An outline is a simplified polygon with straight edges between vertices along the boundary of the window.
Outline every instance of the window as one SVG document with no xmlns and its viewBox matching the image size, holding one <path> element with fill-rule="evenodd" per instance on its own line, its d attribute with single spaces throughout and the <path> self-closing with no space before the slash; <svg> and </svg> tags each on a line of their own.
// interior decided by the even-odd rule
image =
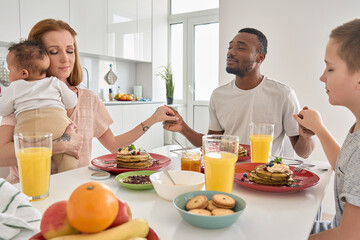
<svg viewBox="0 0 360 240">
<path fill-rule="evenodd" d="M 219 66 L 219 40 L 218 36 L 219 34 L 219 30 L 218 23 L 212 23 L 210 24 L 195 25 L 194 34 L 195 32 L 194 47 L 194 91 L 195 89 L 194 100 L 197 101 L 209 101 L 212 91 L 218 86 Z"/>
<path fill-rule="evenodd" d="M 175 85 L 174 94 L 174 99 L 183 99 L 183 91 L 184 93 L 183 85 L 184 87 L 183 80 L 183 29 L 183 25 L 184 24 L 180 23 L 178 24 L 174 24 L 170 25 L 170 32 L 171 36 L 170 45 L 170 61 L 173 74 L 173 80 Z"/>
<path fill-rule="evenodd" d="M 218 8 L 219 6 L 219 0 L 171 0 L 171 14 L 177 14 L 191 12 L 205 10 Z"/>
</svg>

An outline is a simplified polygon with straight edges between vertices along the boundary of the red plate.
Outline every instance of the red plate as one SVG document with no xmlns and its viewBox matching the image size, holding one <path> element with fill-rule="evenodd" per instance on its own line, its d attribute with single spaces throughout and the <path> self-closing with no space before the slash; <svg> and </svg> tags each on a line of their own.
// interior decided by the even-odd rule
<svg viewBox="0 0 360 240">
<path fill-rule="evenodd" d="M 302 190 L 311 187 L 315 185 L 319 182 L 320 178 L 315 174 L 311 172 L 304 169 L 299 172 L 294 172 L 293 175 L 294 183 L 290 186 L 272 186 L 243 181 L 240 180 L 244 172 L 248 173 L 250 171 L 254 170 L 256 166 L 263 164 L 264 163 L 242 163 L 236 165 L 235 170 L 235 182 L 241 186 L 244 187 L 260 191 L 271 192 L 294 192 Z M 292 171 L 295 167 L 290 166 L 290 168 Z"/>
<path fill-rule="evenodd" d="M 238 156 L 238 161 L 245 161 L 251 159 L 251 153 L 250 155 L 251 150 L 250 149 L 250 145 L 245 144 L 241 144 L 239 145 L 243 146 L 243 148 L 247 150 L 247 156 Z"/>
<path fill-rule="evenodd" d="M 153 153 L 149 153 L 152 158 L 156 160 L 153 164 L 153 165 L 147 168 L 133 169 L 135 168 L 118 168 L 116 167 L 115 158 L 117 154 L 113 153 L 114 154 L 109 154 L 101 156 L 96 158 L 91 161 L 91 164 L 103 170 L 116 173 L 120 173 L 125 172 L 139 170 L 155 170 L 167 166 L 171 163 L 171 161 L 168 157 L 158 154 Z"/>
<path fill-rule="evenodd" d="M 155 230 L 150 227 L 149 230 L 149 232 L 147 236 L 146 235 L 147 240 L 160 240 L 160 238 L 158 234 L 157 234 Z"/>
</svg>

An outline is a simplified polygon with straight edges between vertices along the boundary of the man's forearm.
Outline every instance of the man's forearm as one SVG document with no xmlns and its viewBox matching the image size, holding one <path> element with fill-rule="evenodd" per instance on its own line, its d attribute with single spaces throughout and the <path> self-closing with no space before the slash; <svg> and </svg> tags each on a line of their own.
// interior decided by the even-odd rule
<svg viewBox="0 0 360 240">
<path fill-rule="evenodd" d="M 203 134 L 201 134 L 195 131 L 188 126 L 186 125 L 182 131 L 181 132 L 193 145 L 197 147 L 201 147 L 202 145 L 202 138 Z"/>
<path fill-rule="evenodd" d="M 294 147 L 294 149 L 297 155 L 303 158 L 308 158 L 313 151 L 315 147 L 315 142 L 313 138 L 314 137 L 306 137 L 299 135 L 297 139 L 295 144 L 293 145 Z"/>
</svg>

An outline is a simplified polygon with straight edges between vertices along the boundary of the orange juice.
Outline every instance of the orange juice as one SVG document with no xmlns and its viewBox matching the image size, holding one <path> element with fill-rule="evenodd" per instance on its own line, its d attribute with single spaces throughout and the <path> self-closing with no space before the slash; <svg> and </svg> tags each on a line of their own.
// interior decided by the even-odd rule
<svg viewBox="0 0 360 240">
<path fill-rule="evenodd" d="M 42 147 L 38 147 L 34 148 L 27 148 L 21 149 L 15 153 L 18 160 L 19 174 L 23 193 L 31 197 L 35 197 L 44 195 L 48 195 L 49 188 L 50 168 L 52 151 L 48 148 Z"/>
<path fill-rule="evenodd" d="M 206 190 L 210 190 L 221 191 L 231 193 L 233 188 L 234 175 L 235 171 L 235 164 L 237 160 L 237 154 L 228 152 L 221 151 L 219 152 L 209 152 L 204 155 L 205 170 Z"/>
<path fill-rule="evenodd" d="M 188 151 L 187 152 L 182 154 L 181 161 L 181 170 L 185 170 L 192 171 L 200 172 L 201 170 L 201 161 L 200 152 Z"/>
<path fill-rule="evenodd" d="M 271 135 L 252 135 L 250 136 L 251 148 L 251 162 L 256 163 L 266 163 L 268 162 L 271 149 L 271 145 L 273 138 Z"/>
</svg>

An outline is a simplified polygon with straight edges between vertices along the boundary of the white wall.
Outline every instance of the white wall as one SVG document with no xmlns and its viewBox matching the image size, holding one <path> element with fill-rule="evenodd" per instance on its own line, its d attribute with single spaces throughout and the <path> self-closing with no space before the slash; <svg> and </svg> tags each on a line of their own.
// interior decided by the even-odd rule
<svg viewBox="0 0 360 240">
<path fill-rule="evenodd" d="M 266 59 L 262 65 L 262 73 L 288 85 L 295 89 L 301 105 L 316 109 L 321 113 L 324 122 L 338 142 L 342 144 L 350 127 L 354 123 L 355 119 L 347 109 L 329 104 L 324 84 L 318 80 L 325 67 L 324 60 L 325 47 L 331 30 L 335 27 L 356 17 L 360 17 L 360 0 L 346 0 L 342 1 L 334 0 L 304 0 L 300 1 L 290 0 L 254 0 L 250 1 L 240 0 L 220 0 L 219 10 L 220 28 L 220 59 L 220 85 L 228 82 L 233 79 L 233 75 L 227 74 L 225 70 L 226 56 L 228 44 L 240 29 L 246 27 L 254 27 L 263 32 L 268 37 L 268 53 Z M 317 145 L 310 159 L 327 160 L 317 138 Z M 331 196 L 324 205 L 332 206 Z"/>
</svg>

